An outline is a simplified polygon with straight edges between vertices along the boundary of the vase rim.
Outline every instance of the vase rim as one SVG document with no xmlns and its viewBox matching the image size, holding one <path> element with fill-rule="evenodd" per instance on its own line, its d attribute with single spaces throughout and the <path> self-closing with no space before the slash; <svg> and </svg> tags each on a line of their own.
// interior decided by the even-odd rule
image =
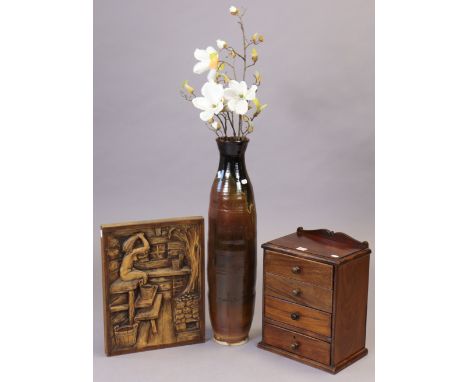
<svg viewBox="0 0 468 382">
<path fill-rule="evenodd" d="M 245 137 L 220 137 L 216 138 L 216 141 L 222 143 L 238 143 L 249 142 L 249 138 Z"/>
</svg>

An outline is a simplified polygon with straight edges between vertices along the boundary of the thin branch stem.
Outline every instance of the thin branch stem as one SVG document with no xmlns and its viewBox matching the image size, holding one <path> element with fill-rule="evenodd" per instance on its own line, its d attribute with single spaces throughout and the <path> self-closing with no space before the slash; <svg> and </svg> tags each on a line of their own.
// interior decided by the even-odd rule
<svg viewBox="0 0 468 382">
<path fill-rule="evenodd" d="M 244 54 L 244 56 L 237 52 L 233 47 L 232 47 L 227 48 L 230 49 L 235 55 L 240 57 L 241 59 L 245 61 L 246 59 Z"/>
<path fill-rule="evenodd" d="M 224 114 L 223 112 L 223 118 L 225 119 L 226 127 L 228 124 L 227 125 L 228 118 L 229 120 L 229 122 L 231 122 L 230 119 L 230 118 L 227 117 L 229 116 L 229 112 L 225 112 Z M 235 137 L 236 133 L 232 124 L 232 122 L 231 125 L 231 127 L 232 129 Z"/>
<path fill-rule="evenodd" d="M 234 69 L 234 66 L 230 63 L 226 61 L 222 60 L 220 60 L 219 63 L 218 70 L 219 68 L 222 64 L 225 64 Z"/>
<path fill-rule="evenodd" d="M 238 56 L 235 56 L 232 58 L 233 62 L 233 70 L 234 78 L 237 82 L 236 64 L 236 57 Z"/>
<path fill-rule="evenodd" d="M 223 60 L 219 61 L 221 64 L 223 63 L 227 65 L 232 68 L 233 73 L 235 81 L 236 79 L 237 81 L 236 69 L 233 61 L 233 64 L 232 64 L 226 61 Z"/>
<path fill-rule="evenodd" d="M 233 114 L 233 113 L 228 111 L 227 113 L 226 111 L 226 115 L 231 125 L 231 127 L 234 133 L 234 136 L 236 136 L 236 132 L 235 132 L 233 119 L 231 118 L 231 114 Z"/>
<path fill-rule="evenodd" d="M 215 117 L 218 119 L 222 126 L 224 131 L 225 136 L 227 136 L 227 129 L 225 125 L 224 126 L 223 122 L 219 116 L 215 114 Z"/>
<path fill-rule="evenodd" d="M 195 94 L 189 94 L 185 93 L 182 89 L 180 92 L 181 97 L 187 101 L 191 102 L 193 99 L 194 98 L 196 97 Z"/>
<path fill-rule="evenodd" d="M 243 72 L 243 78 L 242 78 L 245 82 L 246 66 L 246 52 L 247 48 L 246 43 L 245 31 L 243 23 L 242 16 L 239 16 L 240 21 L 239 22 L 242 33 L 243 39 L 243 51 L 244 55 Z"/>
<path fill-rule="evenodd" d="M 239 22 L 238 22 L 240 26 L 242 34 L 242 42 L 244 58 L 243 61 L 243 73 L 242 80 L 245 81 L 245 78 L 247 66 L 246 57 L 247 47 L 247 43 L 248 43 L 245 35 L 245 31 L 242 17 L 245 13 L 245 10 L 243 13 L 239 15 Z M 242 124 L 242 118 L 239 114 L 239 123 L 238 127 L 239 137 L 241 134 L 243 122 Z"/>
</svg>

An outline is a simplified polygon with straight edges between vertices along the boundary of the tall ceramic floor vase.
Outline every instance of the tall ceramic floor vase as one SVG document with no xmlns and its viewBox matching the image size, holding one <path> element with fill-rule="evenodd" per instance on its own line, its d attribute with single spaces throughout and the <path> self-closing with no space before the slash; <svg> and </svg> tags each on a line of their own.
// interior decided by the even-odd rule
<svg viewBox="0 0 468 382">
<path fill-rule="evenodd" d="M 247 342 L 253 316 L 255 299 L 256 261 L 256 211 L 252 186 L 246 169 L 244 157 L 249 140 L 245 138 L 218 138 L 217 142 L 220 155 L 219 167 L 211 189 L 209 212 L 208 265 L 209 304 L 211 322 L 215 341 L 227 345 L 235 345 Z"/>
</svg>

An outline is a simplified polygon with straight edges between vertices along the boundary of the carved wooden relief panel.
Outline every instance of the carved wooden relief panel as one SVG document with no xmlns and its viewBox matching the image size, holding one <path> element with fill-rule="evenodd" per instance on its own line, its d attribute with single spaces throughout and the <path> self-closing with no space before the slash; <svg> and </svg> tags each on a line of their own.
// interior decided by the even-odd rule
<svg viewBox="0 0 468 382">
<path fill-rule="evenodd" d="M 105 336 L 106 355 L 114 355 L 164 347 L 204 342 L 204 223 L 202 217 L 185 218 L 106 225 L 101 226 Z"/>
</svg>

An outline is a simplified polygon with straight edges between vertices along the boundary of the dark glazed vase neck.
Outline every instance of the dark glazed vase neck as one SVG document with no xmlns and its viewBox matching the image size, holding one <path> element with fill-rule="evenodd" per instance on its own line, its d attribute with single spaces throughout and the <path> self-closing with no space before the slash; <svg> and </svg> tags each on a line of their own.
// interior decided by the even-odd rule
<svg viewBox="0 0 468 382">
<path fill-rule="evenodd" d="M 217 141 L 219 151 L 222 156 L 239 157 L 243 157 L 247 147 L 249 140 L 245 138 L 241 140 L 227 140 L 219 137 L 216 141 Z"/>
<path fill-rule="evenodd" d="M 219 164 L 218 171 L 229 172 L 234 173 L 245 172 L 245 153 L 249 141 L 246 137 L 242 140 L 226 140 L 222 138 L 218 138 L 217 143 L 220 154 L 220 160 Z"/>
</svg>

